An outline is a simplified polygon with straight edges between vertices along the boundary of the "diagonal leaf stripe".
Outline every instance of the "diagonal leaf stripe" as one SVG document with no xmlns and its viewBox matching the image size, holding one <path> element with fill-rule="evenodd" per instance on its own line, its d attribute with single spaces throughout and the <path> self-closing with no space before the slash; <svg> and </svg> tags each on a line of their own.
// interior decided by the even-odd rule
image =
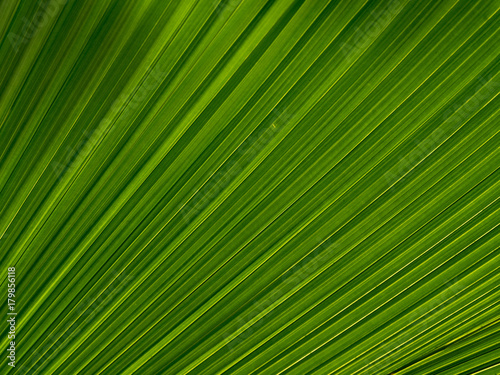
<svg viewBox="0 0 500 375">
<path fill-rule="evenodd" d="M 131 0 L 14 0 L 0 2 L 0 270 L 3 282 L 2 374 L 298 374 L 399 374 L 500 374 L 500 96 L 500 3 L 496 0 Z"/>
</svg>

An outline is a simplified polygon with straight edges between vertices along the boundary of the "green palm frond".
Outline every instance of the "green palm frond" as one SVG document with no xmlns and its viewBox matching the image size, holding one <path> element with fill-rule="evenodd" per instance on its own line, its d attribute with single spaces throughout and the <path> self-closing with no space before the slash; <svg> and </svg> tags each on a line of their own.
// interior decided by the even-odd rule
<svg viewBox="0 0 500 375">
<path fill-rule="evenodd" d="M 3 276 L 2 374 L 299 374 L 451 374 L 500 374 L 500 146 L 500 3 L 496 0 L 131 0 L 8 0 L 0 3 L 0 270 Z M 14 341 L 15 358 L 6 358 Z"/>
</svg>

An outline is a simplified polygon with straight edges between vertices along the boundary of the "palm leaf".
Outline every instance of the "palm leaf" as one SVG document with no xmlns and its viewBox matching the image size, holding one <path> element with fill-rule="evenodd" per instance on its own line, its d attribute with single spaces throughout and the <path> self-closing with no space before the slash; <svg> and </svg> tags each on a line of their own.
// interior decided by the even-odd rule
<svg viewBox="0 0 500 375">
<path fill-rule="evenodd" d="M 4 359 L 5 374 L 494 374 L 500 373 L 499 171 L 500 3 L 494 0 L 351 0 L 182 0 L 119 1 L 13 0 L 0 3 L 0 192 L 0 250 L 4 292 L 9 288 L 8 268 L 15 267 L 15 304 L 2 303 L 2 316 L 15 310 L 15 339 L 9 339 L 10 325 L 5 323 L 2 348 L 15 341 L 15 360 Z"/>
</svg>

